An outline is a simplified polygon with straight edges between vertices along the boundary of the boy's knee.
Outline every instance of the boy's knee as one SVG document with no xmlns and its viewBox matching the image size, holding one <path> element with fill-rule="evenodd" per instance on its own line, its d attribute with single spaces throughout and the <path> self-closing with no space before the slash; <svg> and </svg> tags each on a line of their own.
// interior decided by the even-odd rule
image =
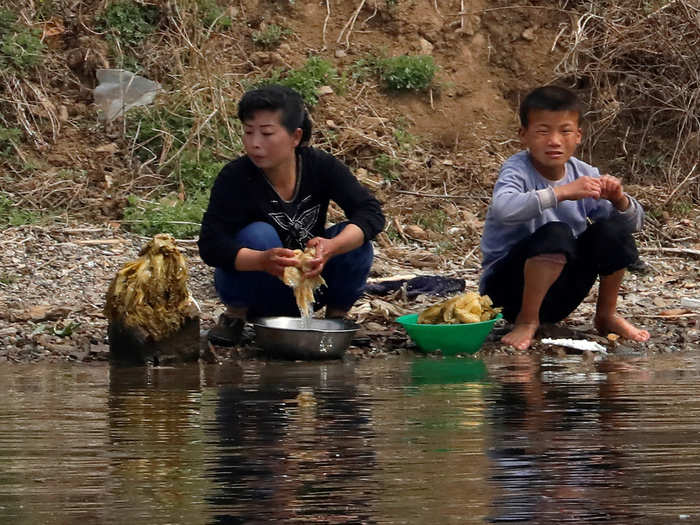
<svg viewBox="0 0 700 525">
<path fill-rule="evenodd" d="M 571 227 L 565 223 L 554 221 L 546 224 L 537 229 L 528 240 L 525 250 L 525 259 L 544 254 L 561 254 L 569 258 L 573 257 L 575 252 L 575 239 Z"/>
<path fill-rule="evenodd" d="M 537 229 L 533 235 L 542 238 L 548 238 L 557 241 L 566 241 L 573 240 L 574 236 L 571 227 L 566 223 L 558 221 L 554 221 L 546 224 Z"/>
<path fill-rule="evenodd" d="M 279 235 L 273 226 L 265 222 L 253 222 L 240 230 L 236 237 L 236 241 L 247 248 L 261 251 L 282 246 Z"/>
<path fill-rule="evenodd" d="M 627 239 L 628 237 L 631 238 L 631 234 L 626 230 L 624 226 L 617 221 L 605 220 L 594 223 L 588 227 L 587 233 L 598 242 L 608 245 L 611 243 L 617 243 Z"/>
</svg>

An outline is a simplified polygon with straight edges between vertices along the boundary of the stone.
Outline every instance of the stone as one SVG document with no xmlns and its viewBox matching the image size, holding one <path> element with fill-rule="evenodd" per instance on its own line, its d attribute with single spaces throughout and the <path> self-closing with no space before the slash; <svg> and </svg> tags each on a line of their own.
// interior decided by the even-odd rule
<svg viewBox="0 0 700 525">
<path fill-rule="evenodd" d="M 423 240 L 428 238 L 427 232 L 420 227 L 421 226 L 415 225 L 409 225 L 404 228 L 405 234 L 411 237 L 418 239 Z"/>
<path fill-rule="evenodd" d="M 67 122 L 69 118 L 68 110 L 66 106 L 61 104 L 58 108 L 58 117 L 61 122 Z"/>
<path fill-rule="evenodd" d="M 419 48 L 421 53 L 424 54 L 428 55 L 432 54 L 433 48 L 434 48 L 433 44 L 424 38 L 420 38 L 419 41 Z"/>
<path fill-rule="evenodd" d="M 319 88 L 317 92 L 320 97 L 330 95 L 334 93 L 333 89 L 329 86 L 328 85 L 324 85 Z"/>
<path fill-rule="evenodd" d="M 118 320 L 110 322 L 108 329 L 110 360 L 121 363 L 142 364 L 150 363 L 154 364 L 191 362 L 199 360 L 200 352 L 200 317 L 189 317 L 178 331 L 158 341 L 154 341 L 146 332 L 135 327 L 128 327 Z"/>
<path fill-rule="evenodd" d="M 531 41 L 535 40 L 535 29 L 536 28 L 532 27 L 524 30 L 521 35 L 522 38 L 527 41 Z"/>
<path fill-rule="evenodd" d="M 38 322 L 52 320 L 56 320 L 65 316 L 71 311 L 70 307 L 49 305 L 35 305 L 15 316 L 19 320 L 31 321 Z"/>
</svg>

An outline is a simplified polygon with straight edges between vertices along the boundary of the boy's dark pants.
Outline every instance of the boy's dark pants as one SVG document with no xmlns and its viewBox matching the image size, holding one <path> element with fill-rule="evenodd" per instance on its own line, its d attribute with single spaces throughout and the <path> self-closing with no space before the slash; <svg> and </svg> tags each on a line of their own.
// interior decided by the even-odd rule
<svg viewBox="0 0 700 525">
<path fill-rule="evenodd" d="M 608 219 L 591 224 L 578 238 L 574 238 L 570 226 L 562 222 L 551 222 L 544 225 L 514 246 L 506 258 L 499 262 L 485 284 L 485 291 L 491 298 L 495 306 L 503 306 L 503 315 L 510 323 L 515 320 L 521 307 L 524 284 L 524 266 L 527 259 L 541 254 L 564 254 L 567 260 L 561 274 L 546 294 L 540 310 L 540 323 L 553 323 L 564 319 L 583 301 L 593 285 L 598 275 L 606 276 L 626 267 L 638 258 L 635 240 L 618 222 Z"/>
</svg>

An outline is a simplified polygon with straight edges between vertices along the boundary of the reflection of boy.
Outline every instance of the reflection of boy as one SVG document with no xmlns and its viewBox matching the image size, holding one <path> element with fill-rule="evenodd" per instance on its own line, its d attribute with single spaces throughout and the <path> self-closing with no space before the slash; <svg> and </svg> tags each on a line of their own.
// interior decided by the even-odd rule
<svg viewBox="0 0 700 525">
<path fill-rule="evenodd" d="M 513 155 L 502 166 L 494 190 L 481 241 L 483 271 L 480 286 L 481 293 L 489 295 L 496 305 L 502 306 L 505 319 L 515 323 L 513 329 L 502 338 L 503 342 L 521 350 L 529 347 L 540 322 L 558 322 L 573 311 L 585 298 L 598 275 L 600 282 L 594 325 L 602 333 L 614 332 L 624 337 L 639 341 L 648 340 L 649 333 L 634 326 L 616 313 L 617 297 L 626 267 L 637 259 L 637 250 L 631 234 L 641 228 L 644 214 L 639 203 L 624 192 L 621 182 L 572 156 L 581 139 L 580 119 L 582 111 L 574 93 L 564 88 L 548 86 L 533 90 L 523 101 L 520 110 L 521 128 L 518 135 L 527 150 Z"/>
</svg>

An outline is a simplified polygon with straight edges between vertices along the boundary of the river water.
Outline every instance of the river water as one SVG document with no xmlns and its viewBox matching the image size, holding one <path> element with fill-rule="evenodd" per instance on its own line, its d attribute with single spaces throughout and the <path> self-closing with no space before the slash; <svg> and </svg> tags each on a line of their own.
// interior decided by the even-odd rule
<svg viewBox="0 0 700 525">
<path fill-rule="evenodd" d="M 583 365 L 580 357 L 542 359 L 523 356 L 479 361 L 467 359 L 436 360 L 417 358 L 321 363 L 248 362 L 171 368 L 119 368 L 107 366 L 3 365 L 0 370 L 0 524 L 84 524 L 402 523 L 411 524 L 520 522 L 549 524 L 598 522 L 639 524 L 700 523 L 700 359 L 695 356 L 660 358 L 645 362 L 607 362 L 602 366 Z"/>
</svg>

